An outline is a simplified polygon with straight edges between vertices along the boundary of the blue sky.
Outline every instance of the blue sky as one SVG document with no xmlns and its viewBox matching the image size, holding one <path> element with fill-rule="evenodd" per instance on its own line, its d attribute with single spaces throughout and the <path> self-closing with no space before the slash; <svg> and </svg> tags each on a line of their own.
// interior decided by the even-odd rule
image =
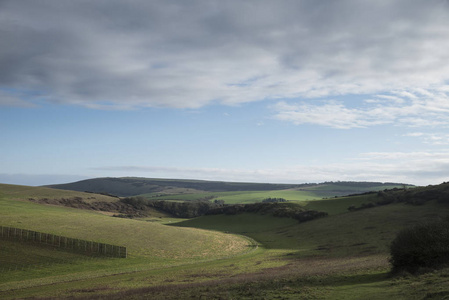
<svg viewBox="0 0 449 300">
<path fill-rule="evenodd" d="M 303 183 L 341 180 L 399 182 L 422 185 L 439 183 L 449 180 L 449 2 L 443 1 L 199 1 L 1 1 L 0 6 L 0 138 L 0 182 L 35 185 L 68 182 L 86 178 L 130 176 L 261 182 Z"/>
</svg>

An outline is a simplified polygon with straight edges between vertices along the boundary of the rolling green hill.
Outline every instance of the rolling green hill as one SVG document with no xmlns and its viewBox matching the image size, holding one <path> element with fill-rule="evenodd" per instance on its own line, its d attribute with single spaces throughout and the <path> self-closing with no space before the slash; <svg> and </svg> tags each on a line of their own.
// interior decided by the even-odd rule
<svg viewBox="0 0 449 300">
<path fill-rule="evenodd" d="M 47 186 L 54 188 L 79 191 L 87 191 L 99 193 L 107 193 L 119 196 L 131 196 L 149 193 L 156 194 L 175 194 L 190 193 L 208 191 L 212 192 L 227 191 L 273 190 L 291 188 L 297 186 L 292 184 L 276 184 L 254 183 L 227 182 L 195 180 L 163 179 L 141 178 L 132 177 L 118 178 L 107 177 L 109 178 L 97 178 L 80 181 L 72 183 L 53 185 Z"/>
<path fill-rule="evenodd" d="M 72 183 L 53 185 L 47 186 L 54 188 L 66 190 L 82 191 L 86 191 L 98 193 L 105 193 L 123 197 L 140 195 L 151 198 L 156 197 L 162 199 L 187 201 L 208 198 L 226 197 L 225 201 L 232 203 L 255 202 L 259 201 L 265 197 L 285 197 L 289 200 L 294 200 L 298 201 L 346 195 L 388 189 L 396 187 L 402 187 L 405 185 L 398 183 L 360 182 L 329 182 L 317 184 L 313 183 L 309 184 L 282 184 L 227 182 L 213 181 L 169 179 L 159 179 L 126 177 L 124 178 L 100 178 L 90 179 Z"/>
<path fill-rule="evenodd" d="M 223 241 L 224 245 L 229 242 L 235 243 L 231 236 L 195 230 L 181 230 L 151 222 L 143 222 L 107 216 L 95 211 L 83 210 L 51 205 L 44 205 L 33 203 L 27 200 L 30 195 L 50 196 L 54 197 L 58 195 L 63 197 L 80 195 L 82 196 L 97 197 L 92 194 L 54 190 L 48 188 L 28 187 L 0 184 L 0 225 L 27 229 L 75 238 L 128 246 L 130 255 L 168 258 L 177 257 L 206 257 L 209 251 L 213 257 L 220 252 L 215 247 L 219 240 Z M 229 255 L 228 251 L 223 251 L 224 255 Z M 23 193 L 18 192 L 23 189 Z"/>
<path fill-rule="evenodd" d="M 233 232 L 250 236 L 268 248 L 289 250 L 292 254 L 302 257 L 326 256 L 337 257 L 368 255 L 375 255 L 379 254 L 387 256 L 389 244 L 401 229 L 438 218 L 446 218 L 449 214 L 449 207 L 432 202 L 422 206 L 416 206 L 399 203 L 352 212 L 347 212 L 303 223 L 294 222 L 290 219 L 278 218 L 262 215 L 248 214 L 205 216 L 180 222 L 173 225 Z"/>
<path fill-rule="evenodd" d="M 0 249 L 0 292 L 24 285 L 32 286 L 60 281 L 64 278 L 78 279 L 92 276 L 96 277 L 108 274 L 125 273 L 136 268 L 147 270 L 211 260 L 237 255 L 248 252 L 251 241 L 241 236 L 199 229 L 164 226 L 158 222 L 148 222 L 110 217 L 95 211 L 34 203 L 29 201 L 28 197 L 79 197 L 83 196 L 94 197 L 98 196 L 90 193 L 69 192 L 44 188 L 7 185 L 0 184 L 0 225 L 26 229 L 74 238 L 124 246 L 128 248 L 128 259 L 93 259 L 77 254 L 64 253 L 52 248 L 47 249 L 39 245 L 27 244 L 20 246 L 12 241 L 2 242 Z M 41 278 L 36 283 L 34 278 Z M 37 267 L 30 269 L 31 264 Z"/>
<path fill-rule="evenodd" d="M 19 247 L 13 243 L 1 243 L 0 252 L 10 265 L 28 252 L 40 255 L 29 255 L 31 267 L 24 270 L 8 270 L 0 274 L 0 297 L 6 299 L 37 297 L 96 299 L 102 297 L 110 299 L 182 299 L 193 298 L 254 299 L 440 299 L 449 295 L 447 284 L 449 268 L 413 277 L 390 277 L 389 245 L 399 231 L 415 224 L 448 217 L 449 205 L 444 201 L 448 185 L 384 192 L 396 195 L 393 202 L 383 203 L 388 195 L 381 193 L 303 202 L 306 207 L 328 212 L 330 216 L 302 223 L 290 218 L 281 218 L 266 214 L 247 213 L 212 215 L 191 219 L 160 219 L 156 222 L 114 218 L 90 211 L 32 203 L 27 200 L 34 188 L 0 185 L 0 223 L 21 228 L 32 227 L 41 231 L 129 246 L 130 257 L 126 259 L 84 259 L 74 255 L 49 252 L 29 246 Z M 348 206 L 364 207 L 364 209 L 349 211 Z M 47 191 L 57 198 L 58 190 Z M 371 208 L 367 203 L 382 203 Z M 422 198 L 427 201 L 415 201 Z"/>
<path fill-rule="evenodd" d="M 114 202 L 118 200 L 117 198 L 105 195 L 88 193 L 68 190 L 66 191 L 44 187 L 33 187 L 20 185 L 2 184 L 0 182 L 0 198 L 4 198 L 20 200 L 39 199 L 45 199 L 43 198 L 52 199 L 61 199 L 63 198 L 68 199 L 77 197 L 81 199 L 86 202 Z"/>
</svg>

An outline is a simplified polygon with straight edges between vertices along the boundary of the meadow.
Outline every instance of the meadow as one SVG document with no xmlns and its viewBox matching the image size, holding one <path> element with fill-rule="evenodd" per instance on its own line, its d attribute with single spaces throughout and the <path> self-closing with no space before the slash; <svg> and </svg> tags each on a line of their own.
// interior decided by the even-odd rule
<svg viewBox="0 0 449 300">
<path fill-rule="evenodd" d="M 118 299 L 185 299 L 189 298 L 226 299 L 441 299 L 449 295 L 447 280 L 449 273 L 447 269 L 419 275 L 390 276 L 389 245 L 399 231 L 414 224 L 448 216 L 448 207 L 434 201 L 418 206 L 399 203 L 350 212 L 346 209 L 350 206 L 375 201 L 375 194 L 304 202 L 300 205 L 328 212 L 330 216 L 302 223 L 292 219 L 259 214 L 213 215 L 190 219 L 158 218 L 132 219 L 113 218 L 100 212 L 33 203 L 26 199 L 47 193 L 46 197 L 68 197 L 64 191 L 50 190 L 44 191 L 37 188 L 0 185 L 0 225 L 10 226 L 126 246 L 130 255 L 126 259 L 92 257 L 45 247 L 1 240 L 0 253 L 1 261 L 0 294 L 1 299 L 41 298 Z M 280 197 L 268 190 L 265 197 Z M 77 197 L 92 197 L 92 194 L 82 195 Z"/>
<path fill-rule="evenodd" d="M 271 190 L 218 191 L 210 192 L 211 191 L 174 193 L 167 194 L 155 193 L 148 193 L 138 195 L 149 199 L 177 201 L 194 201 L 207 199 L 212 201 L 217 200 L 222 200 L 227 204 L 243 204 L 259 202 L 267 198 L 282 198 L 291 202 L 296 202 L 300 204 L 304 204 L 309 201 L 322 200 L 325 198 L 333 198 L 337 195 L 340 197 L 351 194 L 359 194 L 367 192 L 402 187 L 400 184 L 386 184 L 366 183 L 339 182 L 335 183 L 328 183 L 304 185 L 300 187 Z"/>
<path fill-rule="evenodd" d="M 271 191 L 245 191 L 223 192 L 207 192 L 187 194 L 180 194 L 164 196 L 152 197 L 151 194 L 147 194 L 139 195 L 152 199 L 178 201 L 192 201 L 205 199 L 216 200 L 222 200 L 227 204 L 237 204 L 242 203 L 242 204 L 259 202 L 269 197 L 276 198 L 283 198 L 290 201 L 297 201 L 297 202 L 309 200 L 316 200 L 321 198 L 321 197 L 311 192 L 291 190 L 275 190 Z"/>
</svg>

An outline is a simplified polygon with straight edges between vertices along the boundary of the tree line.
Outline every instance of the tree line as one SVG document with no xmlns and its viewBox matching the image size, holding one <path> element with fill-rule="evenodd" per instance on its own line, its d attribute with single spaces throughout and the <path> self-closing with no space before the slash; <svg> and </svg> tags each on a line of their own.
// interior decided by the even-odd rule
<svg viewBox="0 0 449 300">
<path fill-rule="evenodd" d="M 327 216 L 327 213 L 310 210 L 305 209 L 299 205 L 282 201 L 273 201 L 273 199 L 283 199 L 281 198 L 266 198 L 271 200 L 263 202 L 250 204 L 232 204 L 234 205 L 225 204 L 223 200 L 207 201 L 195 201 L 181 202 L 158 200 L 151 200 L 141 197 L 128 197 L 120 199 L 122 202 L 132 206 L 137 210 L 145 210 L 149 208 L 153 208 L 170 214 L 176 217 L 185 218 L 192 218 L 204 215 L 208 215 L 225 214 L 230 215 L 244 213 L 253 213 L 270 214 L 277 217 L 284 217 L 297 219 L 298 221 L 302 222 L 321 217 Z"/>
</svg>

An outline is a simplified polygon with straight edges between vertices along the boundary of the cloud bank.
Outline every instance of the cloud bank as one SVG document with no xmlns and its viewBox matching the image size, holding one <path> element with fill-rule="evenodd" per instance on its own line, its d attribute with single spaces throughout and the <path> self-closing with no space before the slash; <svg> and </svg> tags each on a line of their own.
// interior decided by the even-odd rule
<svg viewBox="0 0 449 300">
<path fill-rule="evenodd" d="M 447 1 L 434 0 L 426 1 L 360 1 L 356 0 L 318 1 L 222 1 L 214 0 L 178 1 L 61 1 L 1 1 L 0 9 L 0 105 L 38 105 L 44 103 L 61 103 L 99 109 L 130 109 L 146 107 L 196 108 L 214 103 L 233 105 L 261 100 L 302 99 L 301 104 L 281 102 L 277 106 L 277 118 L 297 123 L 310 123 L 341 128 L 361 127 L 398 121 L 411 125 L 418 110 L 425 107 L 427 115 L 438 114 L 437 123 L 449 109 L 440 103 L 448 100 L 444 90 L 449 78 L 449 5 Z M 374 106 L 352 108 L 337 102 L 315 103 L 315 98 L 332 100 L 334 96 L 373 94 L 386 96 Z M 440 93 L 444 99 L 407 98 L 407 93 L 416 97 L 418 88 L 431 94 Z M 331 117 L 336 112 L 343 117 L 339 122 Z M 316 116 L 325 118 L 317 123 Z M 388 96 L 398 96 L 402 102 Z"/>
<path fill-rule="evenodd" d="M 202 179 L 206 180 L 284 183 L 299 183 L 333 181 L 368 181 L 404 183 L 420 185 L 438 184 L 449 180 L 449 151 L 430 151 L 428 152 L 377 152 L 363 153 L 354 159 L 322 165 L 294 165 L 287 167 L 275 169 L 256 169 L 252 170 L 217 168 L 199 168 L 148 166 L 113 166 L 97 167 L 92 170 L 102 172 L 107 171 L 108 174 L 116 174 L 113 176 L 134 176 L 139 173 L 146 177 L 181 178 Z"/>
</svg>

